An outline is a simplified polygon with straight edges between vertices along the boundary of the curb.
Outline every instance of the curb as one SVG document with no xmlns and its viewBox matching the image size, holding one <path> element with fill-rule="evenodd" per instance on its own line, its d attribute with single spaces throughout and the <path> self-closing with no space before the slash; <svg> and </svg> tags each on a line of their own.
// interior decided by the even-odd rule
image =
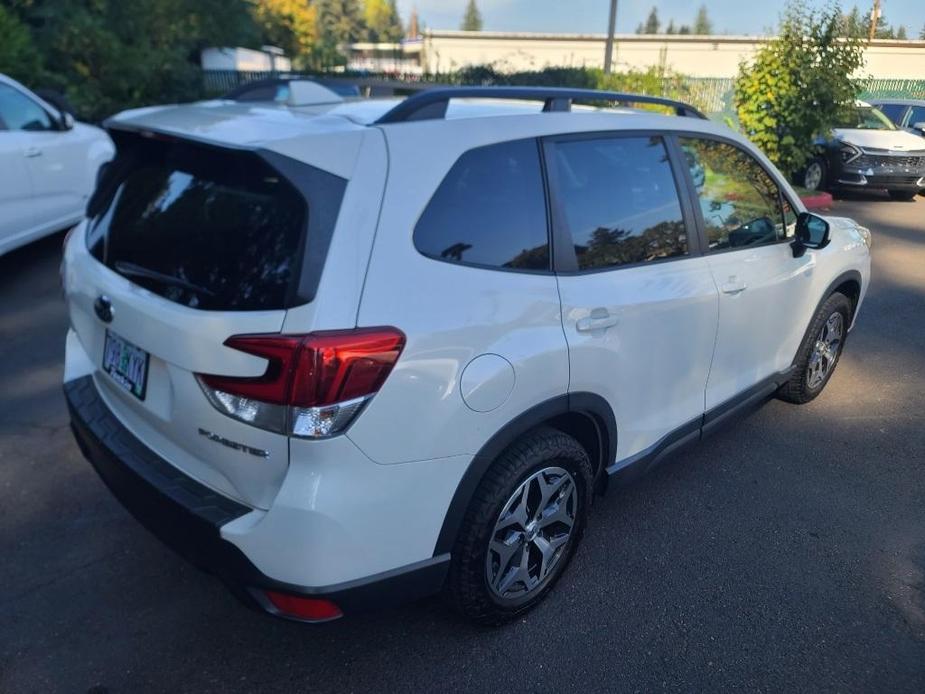
<svg viewBox="0 0 925 694">
<path fill-rule="evenodd" d="M 807 209 L 808 210 L 828 209 L 832 207 L 833 203 L 833 198 L 831 194 L 823 192 L 807 196 L 801 196 L 801 200 Z"/>
</svg>

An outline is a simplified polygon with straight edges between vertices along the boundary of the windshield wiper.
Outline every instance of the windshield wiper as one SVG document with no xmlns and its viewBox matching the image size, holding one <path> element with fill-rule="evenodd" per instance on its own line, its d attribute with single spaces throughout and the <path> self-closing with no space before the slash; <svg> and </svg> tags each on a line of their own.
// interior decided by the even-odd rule
<svg viewBox="0 0 925 694">
<path fill-rule="evenodd" d="M 215 297 L 214 292 L 181 278 L 146 268 L 129 262 L 121 261 L 116 261 L 114 265 L 116 271 L 128 277 L 137 277 L 149 279 L 161 282 L 165 284 L 185 289 L 189 291 Z"/>
</svg>

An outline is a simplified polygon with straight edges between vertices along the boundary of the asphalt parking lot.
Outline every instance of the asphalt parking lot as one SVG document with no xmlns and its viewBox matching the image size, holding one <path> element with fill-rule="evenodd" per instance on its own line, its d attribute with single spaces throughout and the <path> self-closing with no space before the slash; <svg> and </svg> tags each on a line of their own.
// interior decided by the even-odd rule
<svg viewBox="0 0 925 694">
<path fill-rule="evenodd" d="M 82 458 L 69 433 L 60 385 L 66 320 L 57 278 L 60 235 L 0 258 L 0 692 L 279 691 L 715 691 L 720 690 L 925 692 L 925 197 L 903 204 L 876 195 L 837 201 L 832 213 L 855 217 L 874 231 L 874 280 L 834 379 L 819 400 L 801 408 L 776 401 L 677 457 L 634 486 L 609 494 L 593 511 L 589 533 L 567 575 L 545 604 L 519 622 L 495 630 L 471 627 L 446 611 L 437 599 L 314 628 L 281 621 L 244 609 L 217 581 L 187 565 L 147 533 L 117 503 Z"/>
</svg>

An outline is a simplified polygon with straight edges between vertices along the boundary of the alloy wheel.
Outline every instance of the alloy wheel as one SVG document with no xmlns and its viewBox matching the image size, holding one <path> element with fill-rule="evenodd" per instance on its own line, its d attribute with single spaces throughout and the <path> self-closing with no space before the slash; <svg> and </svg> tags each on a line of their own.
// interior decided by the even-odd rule
<svg viewBox="0 0 925 694">
<path fill-rule="evenodd" d="M 819 162 L 813 161 L 807 167 L 804 177 L 804 187 L 809 190 L 815 191 L 818 190 L 821 185 L 823 174 L 822 166 Z"/>
<path fill-rule="evenodd" d="M 575 480 L 569 472 L 559 467 L 547 467 L 534 473 L 518 486 L 502 509 L 491 535 L 486 560 L 486 575 L 489 588 L 495 597 L 505 601 L 522 599 L 544 585 L 564 556 L 576 524 L 579 496 Z"/>
<path fill-rule="evenodd" d="M 819 331 L 807 366 L 806 377 L 806 384 L 809 389 L 816 389 L 823 384 L 834 366 L 843 343 L 844 333 L 844 319 L 841 312 L 836 311 L 830 315 Z"/>
</svg>

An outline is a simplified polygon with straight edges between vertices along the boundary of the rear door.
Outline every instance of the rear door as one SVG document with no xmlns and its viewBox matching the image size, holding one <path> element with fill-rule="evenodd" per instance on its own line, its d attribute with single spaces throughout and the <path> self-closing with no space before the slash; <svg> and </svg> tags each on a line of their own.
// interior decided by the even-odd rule
<svg viewBox="0 0 925 694">
<path fill-rule="evenodd" d="M 718 309 L 717 293 L 706 259 L 700 256 L 690 203 L 683 195 L 683 165 L 660 134 L 646 133 L 574 135 L 546 141 L 546 156 L 556 233 L 556 261 L 562 306 L 562 321 L 569 348 L 571 392 L 589 391 L 606 396 L 615 413 L 618 431 L 618 462 L 646 453 L 675 436 L 695 435 L 704 409 L 704 393 L 715 340 Z"/>
<path fill-rule="evenodd" d="M 122 134 L 119 155 L 90 205 L 85 237 L 68 243 L 66 284 L 72 327 L 91 362 L 97 387 L 117 417 L 158 454 L 202 482 L 252 506 L 267 508 L 279 487 L 288 465 L 288 439 L 285 435 L 227 417 L 208 401 L 195 374 L 260 377 L 268 369 L 267 360 L 223 346 L 231 335 L 280 332 L 289 306 L 305 301 L 298 293 L 305 284 L 302 261 L 310 231 L 310 208 L 320 220 L 329 216 L 257 154 L 196 145 L 168 138 L 144 139 Z M 339 186 L 332 186 L 332 204 L 339 206 Z M 315 175 L 342 180 L 314 169 Z"/>
</svg>

